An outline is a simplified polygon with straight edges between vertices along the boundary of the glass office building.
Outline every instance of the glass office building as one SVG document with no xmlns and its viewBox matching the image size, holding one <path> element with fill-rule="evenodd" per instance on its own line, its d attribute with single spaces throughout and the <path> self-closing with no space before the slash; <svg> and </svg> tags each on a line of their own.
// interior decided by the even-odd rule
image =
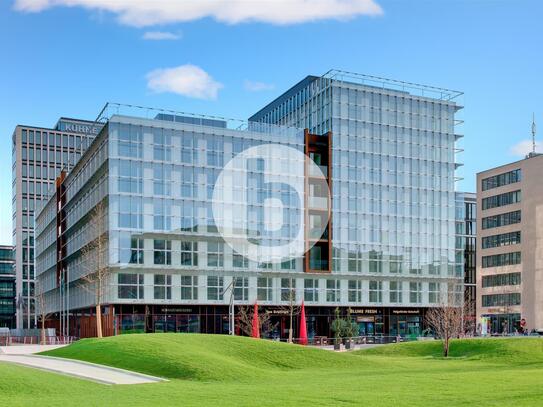
<svg viewBox="0 0 543 407">
<path fill-rule="evenodd" d="M 15 316 L 16 300 L 15 279 L 14 256 L 14 251 L 12 246 L 0 246 L 0 327 L 6 327 L 11 329 L 15 328 Z"/>
<path fill-rule="evenodd" d="M 308 77 L 240 125 L 214 118 L 199 118 L 171 112 L 124 112 L 122 106 L 107 106 L 114 114 L 101 114 L 105 127 L 44 208 L 36 219 L 37 236 L 36 263 L 38 278 L 43 279 L 52 311 L 59 311 L 58 304 L 68 311 L 71 332 L 81 337 L 81 321 L 92 313 L 93 298 L 76 286 L 81 275 L 85 273 L 79 252 L 88 242 L 88 214 L 97 202 L 107 202 L 109 262 L 112 274 L 105 308 L 111 332 L 162 331 L 228 333 L 228 307 L 231 292 L 235 307 L 257 303 L 278 323 L 270 336 L 285 337 L 289 334 L 283 309 L 292 300 L 305 302 L 309 336 L 331 336 L 330 325 L 336 307 L 357 319 L 360 335 L 417 335 L 423 330 L 425 309 L 439 305 L 447 289 L 462 290 L 462 272 L 455 263 L 455 142 L 460 136 L 454 132 L 458 92 L 334 71 L 322 77 Z M 230 248 L 219 235 L 212 214 L 213 188 L 220 171 L 231 158 L 253 146 L 273 143 L 288 146 L 305 153 L 322 169 L 332 195 L 323 208 L 330 216 L 327 222 L 315 208 L 307 207 L 307 240 L 315 244 L 304 256 L 280 262 L 257 262 Z M 283 238 L 288 239 L 297 228 L 297 200 L 279 187 L 268 190 L 258 183 L 262 169 L 257 165 L 247 172 L 253 181 L 255 210 L 248 215 L 249 228 L 259 239 L 266 230 L 261 208 L 265 197 L 277 197 L 285 207 Z M 321 188 L 306 180 L 309 203 Z M 321 236 L 311 236 L 311 228 L 318 223 L 324 228 Z M 67 250 L 58 258 L 55 242 Z M 59 216 L 66 222 L 61 229 L 56 228 Z M 59 281 L 68 282 L 60 291 Z"/>
<path fill-rule="evenodd" d="M 69 169 L 79 158 L 99 129 L 91 122 L 63 117 L 59 119 L 56 125 L 52 128 L 19 125 L 15 128 L 12 138 L 12 199 L 13 241 L 15 248 L 15 255 L 16 267 L 15 272 L 18 303 L 17 314 L 17 328 L 35 328 L 36 320 L 33 295 L 34 291 L 34 211 L 38 204 L 48 196 L 48 192 L 62 169 Z"/>
<path fill-rule="evenodd" d="M 414 303 L 419 306 L 431 306 L 439 296 L 437 292 L 445 279 L 461 287 L 462 270 L 455 270 L 455 170 L 459 164 L 455 162 L 455 142 L 461 137 L 454 128 L 462 122 L 454 117 L 461 108 L 455 101 L 462 93 L 444 89 L 339 71 L 330 71 L 322 77 L 309 76 L 252 116 L 251 121 L 306 127 L 316 134 L 332 133 L 332 211 L 333 273 L 363 276 L 371 287 L 383 292 L 378 304 L 405 306 Z M 392 314 L 388 325 L 390 333 L 405 332 L 405 325 Z M 422 317 L 411 318 L 411 323 L 422 324 Z"/>
</svg>

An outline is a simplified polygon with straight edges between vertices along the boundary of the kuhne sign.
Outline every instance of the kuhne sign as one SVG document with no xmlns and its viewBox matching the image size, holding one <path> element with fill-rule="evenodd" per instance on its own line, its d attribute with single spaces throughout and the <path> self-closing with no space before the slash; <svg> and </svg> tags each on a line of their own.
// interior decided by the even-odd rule
<svg viewBox="0 0 543 407">
<path fill-rule="evenodd" d="M 87 124 L 79 122 L 74 122 L 61 120 L 59 123 L 58 127 L 60 131 L 75 133 L 80 133 L 97 135 L 102 127 L 100 126 L 95 126 L 91 124 Z"/>
</svg>

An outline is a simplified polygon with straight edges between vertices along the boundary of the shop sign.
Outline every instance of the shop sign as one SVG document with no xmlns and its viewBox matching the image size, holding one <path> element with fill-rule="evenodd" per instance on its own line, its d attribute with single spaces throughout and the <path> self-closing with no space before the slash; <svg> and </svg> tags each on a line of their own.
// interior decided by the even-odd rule
<svg viewBox="0 0 543 407">
<path fill-rule="evenodd" d="M 193 312 L 192 308 L 162 308 L 161 311 L 163 313 L 193 313 Z"/>
<path fill-rule="evenodd" d="M 420 314 L 420 310 L 416 309 L 417 310 L 398 309 L 400 310 L 392 310 L 392 314 L 398 315 L 401 314 L 416 314 L 416 315 Z"/>
<path fill-rule="evenodd" d="M 289 310 L 287 309 L 284 310 L 280 309 L 267 309 L 265 312 L 269 314 L 276 315 L 289 315 Z"/>
<path fill-rule="evenodd" d="M 362 314 L 373 315 L 380 314 L 381 312 L 381 310 L 376 309 L 356 308 L 351 308 L 351 314 Z"/>
</svg>

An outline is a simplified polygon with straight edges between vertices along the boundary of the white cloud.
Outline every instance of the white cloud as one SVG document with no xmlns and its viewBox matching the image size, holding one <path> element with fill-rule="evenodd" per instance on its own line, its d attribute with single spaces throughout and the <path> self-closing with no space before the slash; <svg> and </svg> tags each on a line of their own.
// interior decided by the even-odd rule
<svg viewBox="0 0 543 407">
<path fill-rule="evenodd" d="M 532 152 L 533 149 L 531 140 L 523 140 L 510 148 L 510 154 L 520 157 L 525 157 L 528 153 Z M 537 154 L 542 152 L 540 146 L 539 146 L 536 141 L 536 150 Z"/>
<path fill-rule="evenodd" d="M 150 90 L 159 93 L 174 93 L 194 98 L 209 100 L 213 100 L 217 99 L 219 90 L 224 86 L 216 81 L 206 72 L 199 67 L 191 64 L 188 64 L 176 67 L 156 69 L 148 73 L 146 77 L 148 81 L 147 85 Z"/>
<path fill-rule="evenodd" d="M 262 82 L 255 81 L 245 80 L 244 84 L 244 88 L 249 91 L 254 92 L 270 90 L 274 89 L 274 85 Z"/>
<path fill-rule="evenodd" d="M 322 20 L 345 20 L 354 18 L 361 15 L 375 16 L 384 13 L 376 0 L 223 0 L 68 0 L 15 0 L 15 9 L 28 12 L 37 12 L 50 8 L 62 6 L 69 7 L 81 7 L 89 10 L 110 12 L 118 16 L 120 22 L 124 24 L 141 27 L 162 24 L 192 21 L 208 17 L 227 24 L 235 24 L 245 22 L 258 22 L 276 24 L 294 24 Z"/>
<path fill-rule="evenodd" d="M 176 33 L 159 31 L 148 31 L 143 34 L 142 38 L 145 40 L 177 40 L 181 38 L 181 35 Z"/>
</svg>

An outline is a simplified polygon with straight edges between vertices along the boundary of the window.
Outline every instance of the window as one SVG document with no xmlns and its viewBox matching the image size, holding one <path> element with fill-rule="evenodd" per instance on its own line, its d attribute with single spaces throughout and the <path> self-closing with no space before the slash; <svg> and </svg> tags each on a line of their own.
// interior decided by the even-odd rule
<svg viewBox="0 0 543 407">
<path fill-rule="evenodd" d="M 132 228 L 139 229 L 143 227 L 142 201 L 141 198 L 136 197 L 124 196 L 119 197 L 119 205 L 120 211 L 118 217 L 119 227 L 124 228 Z"/>
<path fill-rule="evenodd" d="M 482 295 L 482 307 L 499 306 L 512 306 L 521 304 L 521 293 L 507 293 L 503 294 Z"/>
<path fill-rule="evenodd" d="M 493 176 L 486 178 L 482 180 L 482 190 L 485 191 L 490 189 L 495 188 L 514 183 L 521 181 L 521 169 L 515 169 L 515 170 Z"/>
<path fill-rule="evenodd" d="M 372 273 L 381 273 L 382 271 L 382 263 L 381 259 L 382 259 L 381 253 L 374 251 L 370 251 L 369 254 L 369 271 Z"/>
<path fill-rule="evenodd" d="M 198 276 L 181 276 L 181 300 L 198 300 Z"/>
<path fill-rule="evenodd" d="M 420 282 L 410 282 L 409 284 L 410 294 L 409 299 L 411 304 L 412 303 L 421 303 L 422 301 L 422 283 Z"/>
<path fill-rule="evenodd" d="M 257 299 L 260 301 L 272 301 L 272 279 L 270 278 L 264 277 L 261 277 L 257 278 Z"/>
<path fill-rule="evenodd" d="M 223 277 L 211 276 L 207 276 L 207 296 L 208 300 L 216 300 L 223 301 L 223 284 L 224 282 Z"/>
<path fill-rule="evenodd" d="M 486 256 L 482 256 L 482 268 L 505 266 L 510 265 L 521 264 L 521 252 L 512 252 L 510 253 L 506 253 L 494 255 Z"/>
<path fill-rule="evenodd" d="M 171 240 L 154 240 L 154 264 L 159 265 L 171 265 Z"/>
<path fill-rule="evenodd" d="M 141 163 L 128 160 L 119 160 L 119 192 L 137 193 L 136 194 L 142 193 L 142 170 Z"/>
<path fill-rule="evenodd" d="M 436 304 L 440 302 L 440 284 L 436 282 L 430 282 L 429 285 L 429 297 L 428 302 L 431 304 Z"/>
<path fill-rule="evenodd" d="M 248 301 L 248 277 L 234 277 L 234 300 L 239 301 Z"/>
<path fill-rule="evenodd" d="M 170 196 L 171 192 L 171 187 L 170 189 L 171 181 L 171 170 L 170 166 L 166 165 L 155 164 L 153 168 L 153 191 L 155 196 Z"/>
<path fill-rule="evenodd" d="M 171 161 L 171 152 L 172 148 L 171 143 L 171 135 L 169 130 L 159 129 L 154 129 L 153 136 L 153 159 L 161 161 Z"/>
<path fill-rule="evenodd" d="M 154 275 L 154 299 L 167 300 L 171 299 L 171 275 L 165 275 L 159 274 L 161 275 Z"/>
<path fill-rule="evenodd" d="M 521 190 L 516 190 L 518 191 L 514 191 L 493 196 L 485 198 L 483 198 L 482 203 L 482 209 L 484 210 L 508 205 L 520 202 L 521 200 Z"/>
<path fill-rule="evenodd" d="M 482 277 L 482 288 L 514 285 L 521 285 L 521 273 L 507 273 L 505 274 L 501 274 L 485 276 Z"/>
<path fill-rule="evenodd" d="M 521 231 L 512 232 L 503 234 L 488 236 L 482 238 L 482 248 L 485 249 L 489 248 L 505 246 L 509 245 L 520 244 L 521 242 Z"/>
<path fill-rule="evenodd" d="M 348 283 L 348 301 L 351 302 L 355 302 L 360 303 L 362 300 L 362 281 L 360 280 L 349 280 Z"/>
<path fill-rule="evenodd" d="M 319 280 L 317 279 L 304 279 L 304 301 L 307 302 L 318 302 L 318 292 Z"/>
<path fill-rule="evenodd" d="M 233 255 L 233 267 L 240 268 L 248 268 L 248 258 L 243 255 L 236 252 L 234 252 Z"/>
<path fill-rule="evenodd" d="M 141 126 L 134 126 L 126 124 L 120 124 L 118 132 L 118 152 L 119 156 L 126 157 L 142 158 L 142 130 Z"/>
<path fill-rule="evenodd" d="M 171 230 L 171 205 L 170 201 L 159 200 L 154 202 L 154 229 L 162 231 L 163 230 Z"/>
<path fill-rule="evenodd" d="M 326 302 L 339 302 L 340 298 L 340 280 L 333 280 L 329 279 L 327 280 L 326 281 Z"/>
<path fill-rule="evenodd" d="M 482 218 L 482 229 L 486 229 L 516 224 L 521 222 L 521 211 L 520 210 L 497 215 Z"/>
<path fill-rule="evenodd" d="M 372 303 L 378 303 L 382 302 L 382 282 L 380 281 L 370 281 L 369 284 L 369 302 Z"/>
<path fill-rule="evenodd" d="M 286 261 L 285 261 L 281 263 L 281 269 L 284 270 L 294 270 L 296 267 L 295 259 L 290 260 Z"/>
<path fill-rule="evenodd" d="M 402 281 L 390 281 L 389 284 L 389 301 L 392 303 L 402 303 L 403 301 L 403 285 Z"/>
<path fill-rule="evenodd" d="M 194 191 L 195 189 L 193 173 L 193 169 L 189 167 L 183 167 L 181 178 L 181 197 L 189 198 L 195 195 Z"/>
<path fill-rule="evenodd" d="M 223 256 L 224 258 L 223 249 L 223 243 L 213 242 L 207 242 L 207 263 L 208 267 L 223 267 Z"/>
<path fill-rule="evenodd" d="M 143 264 L 144 262 L 144 239 L 132 238 L 131 239 L 131 248 L 130 261 L 128 261 L 132 264 Z"/>
<path fill-rule="evenodd" d="M 123 299 L 144 299 L 144 274 L 135 274 L 119 273 L 118 276 L 118 298 Z"/>
<path fill-rule="evenodd" d="M 181 265 L 186 266 L 198 266 L 198 242 L 188 242 L 182 241 L 180 246 L 181 254 Z"/>
<path fill-rule="evenodd" d="M 295 282 L 295 280 L 290 278 L 281 278 L 281 301 L 296 301 Z"/>
</svg>

